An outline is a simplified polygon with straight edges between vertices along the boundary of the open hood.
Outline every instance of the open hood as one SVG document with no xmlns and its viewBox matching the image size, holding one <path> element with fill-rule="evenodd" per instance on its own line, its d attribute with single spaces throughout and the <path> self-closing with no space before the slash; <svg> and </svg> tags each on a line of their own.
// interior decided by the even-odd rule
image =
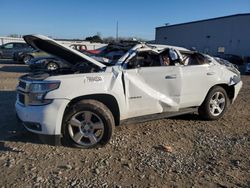
<svg viewBox="0 0 250 188">
<path fill-rule="evenodd" d="M 73 65 L 74 65 L 81 62 L 86 62 L 86 61 L 95 65 L 101 68 L 105 68 L 106 66 L 92 58 L 78 51 L 64 45 L 52 39 L 42 35 L 27 35 L 23 37 L 27 44 L 28 44 L 34 48 L 45 52 L 62 59 Z"/>
</svg>

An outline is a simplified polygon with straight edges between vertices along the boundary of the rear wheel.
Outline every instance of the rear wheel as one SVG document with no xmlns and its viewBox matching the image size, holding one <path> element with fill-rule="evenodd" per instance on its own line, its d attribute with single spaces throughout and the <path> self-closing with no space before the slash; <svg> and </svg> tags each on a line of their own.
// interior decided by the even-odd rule
<svg viewBox="0 0 250 188">
<path fill-rule="evenodd" d="M 218 119 L 224 114 L 227 109 L 229 102 L 229 100 L 226 91 L 221 87 L 220 86 L 216 86 L 210 90 L 205 100 L 201 106 L 199 108 L 199 115 L 203 118 L 207 120 L 214 120 Z"/>
<path fill-rule="evenodd" d="M 90 148 L 102 146 L 108 143 L 112 135 L 113 130 L 115 125 L 113 116 L 109 109 L 102 103 L 98 101 L 92 100 L 84 100 L 79 102 L 74 105 L 66 112 L 63 124 L 63 136 L 65 144 L 68 144 L 75 147 L 86 148 Z"/>
</svg>

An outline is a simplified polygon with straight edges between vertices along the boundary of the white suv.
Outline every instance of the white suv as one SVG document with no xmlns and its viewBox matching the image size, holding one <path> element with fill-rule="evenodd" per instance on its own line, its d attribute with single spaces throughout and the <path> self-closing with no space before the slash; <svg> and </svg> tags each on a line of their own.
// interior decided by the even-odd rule
<svg viewBox="0 0 250 188">
<path fill-rule="evenodd" d="M 139 43 L 131 43 L 111 44 L 97 57 L 83 54 L 42 35 L 28 35 L 23 38 L 29 45 L 58 57 L 72 64 L 72 68 L 60 69 L 56 71 L 30 74 L 21 77 L 17 90 L 16 112 L 18 116 L 29 131 L 43 135 L 50 135 L 57 140 L 63 140 L 73 146 L 87 148 L 105 145 L 110 139 L 115 126 L 120 124 L 134 122 L 150 120 L 188 113 L 198 112 L 203 119 L 212 120 L 220 118 L 225 112 L 228 106 L 235 100 L 242 85 L 239 71 L 229 64 L 225 65 L 212 57 L 196 52 L 190 51 L 184 48 L 161 45 L 150 45 Z M 116 53 L 120 55 L 116 60 L 108 58 L 108 53 Z"/>
</svg>

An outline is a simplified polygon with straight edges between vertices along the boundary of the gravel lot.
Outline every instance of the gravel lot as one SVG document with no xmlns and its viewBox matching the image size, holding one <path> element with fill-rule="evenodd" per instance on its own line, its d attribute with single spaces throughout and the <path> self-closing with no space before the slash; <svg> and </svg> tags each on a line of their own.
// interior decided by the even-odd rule
<svg viewBox="0 0 250 188">
<path fill-rule="evenodd" d="M 111 143 L 100 149 L 83 150 L 59 146 L 51 146 L 43 144 L 38 140 L 37 136 L 27 132 L 16 122 L 14 106 L 17 78 L 28 71 L 27 66 L 8 61 L 0 60 L 0 109 L 1 113 L 0 120 L 0 187 L 73 187 L 173 187 L 250 187 L 250 76 L 242 76 L 244 86 L 235 102 L 221 119 L 217 121 L 203 121 L 195 114 L 137 124 L 125 125 L 117 127 Z"/>
</svg>

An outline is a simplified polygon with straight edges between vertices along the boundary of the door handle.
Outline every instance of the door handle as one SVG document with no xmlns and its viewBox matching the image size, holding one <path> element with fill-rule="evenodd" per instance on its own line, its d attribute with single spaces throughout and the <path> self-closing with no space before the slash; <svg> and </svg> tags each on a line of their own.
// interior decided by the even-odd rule
<svg viewBox="0 0 250 188">
<path fill-rule="evenodd" d="M 164 77 L 166 78 L 164 79 L 174 79 L 178 77 L 175 75 L 168 75 Z"/>
<path fill-rule="evenodd" d="M 214 72 L 208 72 L 207 75 L 214 75 L 216 73 Z"/>
</svg>

